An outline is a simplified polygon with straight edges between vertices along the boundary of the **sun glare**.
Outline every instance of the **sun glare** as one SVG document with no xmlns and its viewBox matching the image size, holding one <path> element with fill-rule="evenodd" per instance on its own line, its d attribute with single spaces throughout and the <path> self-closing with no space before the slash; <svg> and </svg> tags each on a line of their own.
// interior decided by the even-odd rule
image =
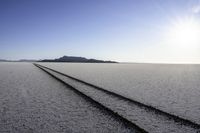
<svg viewBox="0 0 200 133">
<path fill-rule="evenodd" d="M 200 39 L 199 40 L 200 36 L 200 27 L 198 23 L 193 20 L 189 20 L 185 21 L 182 21 L 177 23 L 172 27 L 171 31 L 171 35 L 172 39 L 174 42 L 175 43 L 183 45 L 187 45 L 188 43 L 188 45 L 199 43 Z"/>
<path fill-rule="evenodd" d="M 180 55 L 188 56 L 188 55 L 192 57 L 195 53 L 196 55 L 199 50 L 200 40 L 200 26 L 199 21 L 193 18 L 188 18 L 186 19 L 182 19 L 173 23 L 169 29 L 168 36 L 167 38 L 170 46 L 173 52 L 174 51 Z"/>
</svg>

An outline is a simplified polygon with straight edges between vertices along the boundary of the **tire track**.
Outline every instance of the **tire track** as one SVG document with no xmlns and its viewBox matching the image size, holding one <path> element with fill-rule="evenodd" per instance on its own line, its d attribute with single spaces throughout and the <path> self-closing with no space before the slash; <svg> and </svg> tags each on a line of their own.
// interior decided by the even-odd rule
<svg viewBox="0 0 200 133">
<path fill-rule="evenodd" d="M 37 64 L 34 64 L 37 66 L 46 71 L 55 77 L 60 79 L 64 82 L 77 89 L 86 95 L 99 102 L 114 112 L 118 114 L 129 121 L 133 123 L 135 123 L 144 129 L 151 132 L 178 132 L 182 133 L 183 132 L 199 132 L 200 129 L 200 125 L 197 124 L 193 122 L 168 113 L 160 110 L 153 107 L 125 97 L 120 95 L 113 92 L 108 91 L 104 89 L 83 81 L 57 71 Z"/>
<path fill-rule="evenodd" d="M 45 68 L 42 66 L 37 64 L 33 64 L 37 67 L 44 71 L 57 80 L 61 82 L 67 86 L 68 87 L 72 89 L 78 94 L 82 96 L 88 100 L 90 102 L 101 109 L 106 111 L 112 116 L 118 120 L 124 122 L 125 126 L 129 127 L 133 127 L 134 128 L 141 133 L 149 133 L 137 125 L 126 119 L 120 115 L 116 112 L 115 112 L 109 108 L 108 108 L 99 102 L 95 100 L 79 90 L 75 88 L 61 79 L 55 75 L 53 74 Z"/>
</svg>

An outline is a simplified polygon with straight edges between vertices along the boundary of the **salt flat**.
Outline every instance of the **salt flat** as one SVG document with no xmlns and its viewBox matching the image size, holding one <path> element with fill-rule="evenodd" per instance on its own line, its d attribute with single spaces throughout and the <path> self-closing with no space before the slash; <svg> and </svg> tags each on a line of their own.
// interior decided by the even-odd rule
<svg viewBox="0 0 200 133">
<path fill-rule="evenodd" d="M 197 123 L 200 124 L 200 65 L 181 65 L 159 64 L 99 64 L 63 63 L 39 63 L 41 64 L 61 72 L 75 77 L 106 89 L 120 94 L 124 96 L 138 101 L 154 107 L 165 111 L 172 114 L 177 115 L 183 118 L 188 119 Z"/>
<path fill-rule="evenodd" d="M 179 117 L 179 118 L 173 115 L 169 114 L 166 113 L 138 102 L 128 99 L 122 96 L 112 92 L 102 89 L 104 88 L 99 88 L 95 86 L 84 82 L 69 76 L 62 73 L 60 73 L 52 69 L 35 64 L 35 66 L 36 66 L 50 75 L 59 80 L 59 81 L 71 86 L 75 89 L 97 101 L 103 105 L 103 106 L 108 108 L 117 113 L 128 121 L 137 125 L 141 128 L 150 133 L 198 133 L 200 130 L 200 126 L 195 124 L 191 121 L 187 121 Z"/>
<path fill-rule="evenodd" d="M 138 132 L 138 130 L 133 127 L 130 127 L 124 124 L 121 120 L 117 119 L 104 110 L 101 109 L 93 104 L 83 97 L 79 95 L 69 88 L 54 79 L 30 63 L 0 63 L 0 128 L 0 132 L 14 132 L 18 133 L 27 132 L 36 132 L 40 133 L 49 132 L 55 133 L 56 132 L 99 132 L 105 133 L 116 132 Z"/>
</svg>

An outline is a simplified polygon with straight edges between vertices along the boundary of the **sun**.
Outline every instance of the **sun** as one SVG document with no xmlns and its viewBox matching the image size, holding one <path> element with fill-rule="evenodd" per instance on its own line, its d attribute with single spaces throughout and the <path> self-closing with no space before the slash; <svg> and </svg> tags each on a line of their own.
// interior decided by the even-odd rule
<svg viewBox="0 0 200 133">
<path fill-rule="evenodd" d="M 179 17 L 178 19 L 176 18 L 169 22 L 165 28 L 165 31 L 163 32 L 165 36 L 163 39 L 162 44 L 161 42 L 163 54 L 167 55 L 166 56 L 166 58 L 171 58 L 169 59 L 174 61 L 173 62 L 185 63 L 196 62 L 198 61 L 199 63 L 200 51 L 200 20 L 196 17 Z"/>
<path fill-rule="evenodd" d="M 174 24 L 174 25 L 171 29 L 170 33 L 172 38 L 171 38 L 173 42 L 181 45 L 189 45 L 199 43 L 200 39 L 199 40 L 200 36 L 200 27 L 198 22 L 193 20 L 193 19 L 189 20 L 183 20 Z"/>
<path fill-rule="evenodd" d="M 200 25 L 199 21 L 193 18 L 184 18 L 186 19 L 181 19 L 174 21 L 172 25 L 170 26 L 167 39 L 168 39 L 169 44 L 171 45 L 173 49 L 180 53 L 180 52 L 185 53 L 189 53 L 191 54 L 195 52 L 199 48 L 200 42 Z"/>
</svg>

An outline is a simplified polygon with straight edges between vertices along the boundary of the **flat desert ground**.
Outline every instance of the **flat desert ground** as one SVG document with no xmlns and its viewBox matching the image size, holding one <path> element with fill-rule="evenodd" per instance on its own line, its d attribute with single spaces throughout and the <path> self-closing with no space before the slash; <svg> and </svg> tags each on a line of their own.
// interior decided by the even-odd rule
<svg viewBox="0 0 200 133">
<path fill-rule="evenodd" d="M 166 133 L 172 132 L 175 133 L 194 133 L 200 131 L 200 65 L 145 64 L 127 64 L 119 63 L 115 64 L 77 63 L 35 63 L 7 62 L 0 62 L 0 132 L 43 132 L 69 132 L 76 133 L 80 132 L 119 133 L 137 132 Z"/>
</svg>

